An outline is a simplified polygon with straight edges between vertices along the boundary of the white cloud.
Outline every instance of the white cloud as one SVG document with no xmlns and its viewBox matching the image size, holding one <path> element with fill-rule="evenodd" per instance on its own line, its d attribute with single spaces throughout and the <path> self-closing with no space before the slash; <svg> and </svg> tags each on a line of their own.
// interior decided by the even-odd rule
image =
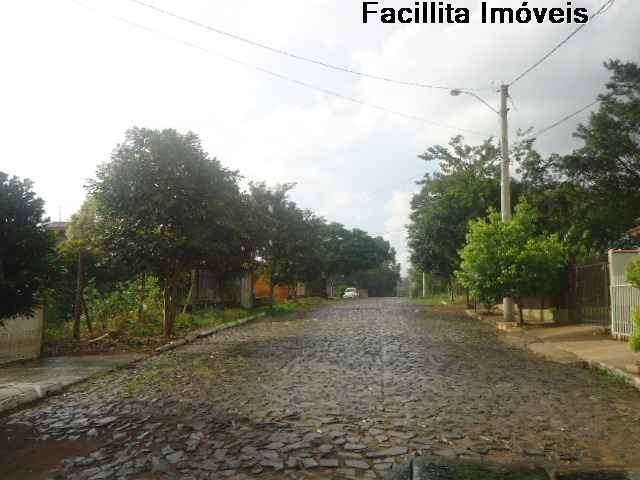
<svg viewBox="0 0 640 480">
<path fill-rule="evenodd" d="M 78 208 L 84 195 L 82 186 L 131 126 L 168 127 L 199 132 L 208 151 L 250 179 L 263 179 L 271 183 L 298 181 L 294 197 L 304 208 L 312 208 L 334 220 L 377 233 L 405 223 L 412 178 L 434 168 L 415 157 L 433 143 L 446 143 L 455 131 L 423 124 L 309 90 L 113 19 L 109 15 L 123 17 L 234 58 L 375 104 L 447 124 L 489 133 L 498 131 L 496 115 L 469 96 L 451 97 L 447 91 L 405 88 L 334 72 L 257 49 L 157 14 L 125 0 L 52 2 L 38 0 L 6 4 L 0 23 L 3 74 L 0 78 L 0 128 L 3 133 L 3 152 L 0 170 L 35 180 L 38 193 L 46 200 L 50 216 L 57 217 L 59 205 L 66 218 Z M 283 49 L 379 75 L 454 86 L 487 86 L 511 79 L 575 28 L 567 25 L 402 25 L 361 24 L 361 3 L 332 0 L 257 2 L 250 0 L 227 2 L 150 0 L 165 8 Z M 532 125 L 540 128 L 590 102 L 602 89 L 608 75 L 601 63 L 611 57 L 640 61 L 639 2 L 621 0 L 511 90 L 517 109 L 511 112 L 511 130 Z M 543 152 L 566 151 L 577 145 L 570 135 L 577 122 L 588 118 L 586 113 L 541 138 L 539 146 Z M 403 234 L 392 239 L 399 253 L 405 251 Z M 495 104 L 498 96 L 490 89 L 479 93 Z M 600 5 L 600 0 L 585 0 L 578 3 L 591 7 Z M 478 0 L 460 1 L 459 5 L 478 6 Z M 82 7 L 83 3 L 97 9 L 97 13 Z M 408 3 L 403 0 L 386 1 L 398 5 Z M 554 0 L 539 0 L 539 4 L 554 4 Z M 469 142 L 482 139 L 468 135 Z"/>
<path fill-rule="evenodd" d="M 405 192 L 395 191 L 386 206 L 386 210 L 388 213 L 388 217 L 385 223 L 385 231 L 383 237 L 390 242 L 397 252 L 397 259 L 402 265 L 404 274 L 409 264 L 409 255 L 406 244 L 406 226 L 409 222 L 410 204 L 413 192 Z"/>
</svg>

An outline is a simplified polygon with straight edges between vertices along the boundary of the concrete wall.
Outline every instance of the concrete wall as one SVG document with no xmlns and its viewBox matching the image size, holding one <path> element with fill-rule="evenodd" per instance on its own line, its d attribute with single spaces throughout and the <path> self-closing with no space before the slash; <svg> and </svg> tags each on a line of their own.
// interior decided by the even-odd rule
<svg viewBox="0 0 640 480">
<path fill-rule="evenodd" d="M 0 328 L 0 364 L 8 363 L 19 360 L 39 358 L 41 352 L 43 331 L 43 313 L 42 309 L 38 309 L 32 317 L 21 317 L 10 319 L 3 319 L 3 324 Z"/>
</svg>

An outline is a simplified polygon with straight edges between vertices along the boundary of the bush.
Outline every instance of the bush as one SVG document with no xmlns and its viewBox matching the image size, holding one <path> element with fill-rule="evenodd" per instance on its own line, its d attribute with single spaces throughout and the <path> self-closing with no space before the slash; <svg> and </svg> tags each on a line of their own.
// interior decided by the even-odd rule
<svg viewBox="0 0 640 480">
<path fill-rule="evenodd" d="M 497 212 L 491 210 L 487 217 L 471 221 L 466 245 L 461 254 L 462 259 L 461 268 L 457 275 L 462 284 L 483 304 L 490 305 L 497 303 L 502 297 L 511 297 L 521 302 L 524 297 L 556 293 L 560 288 L 567 261 L 567 251 L 562 241 L 555 235 L 541 234 L 537 232 L 537 216 L 535 210 L 526 203 L 520 203 L 511 222 L 505 224 Z M 522 308 L 520 312 L 522 322 Z"/>
<path fill-rule="evenodd" d="M 626 277 L 627 281 L 631 283 L 635 288 L 640 288 L 640 255 L 630 262 L 626 269 Z"/>
<path fill-rule="evenodd" d="M 158 281 L 152 277 L 147 277 L 143 286 L 140 280 L 123 282 L 118 283 L 113 290 L 103 292 L 97 289 L 93 284 L 86 289 L 87 303 L 90 314 L 97 327 L 103 330 L 126 331 L 135 336 L 152 336 L 162 333 L 162 296 Z"/>
<path fill-rule="evenodd" d="M 634 316 L 634 330 L 631 336 L 629 341 L 631 350 L 635 352 L 640 352 L 640 308 L 636 308 Z"/>
<path fill-rule="evenodd" d="M 640 288 L 640 256 L 638 256 L 627 266 L 626 273 L 626 279 L 636 288 Z M 633 351 L 640 352 L 640 307 L 637 307 L 634 316 L 634 327 L 632 336 L 630 338 L 630 346 Z"/>
</svg>

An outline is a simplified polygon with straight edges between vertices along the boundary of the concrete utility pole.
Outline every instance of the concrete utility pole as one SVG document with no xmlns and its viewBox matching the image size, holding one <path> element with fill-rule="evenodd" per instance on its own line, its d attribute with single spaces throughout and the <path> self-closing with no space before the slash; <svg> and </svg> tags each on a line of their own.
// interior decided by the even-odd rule
<svg viewBox="0 0 640 480">
<path fill-rule="evenodd" d="M 502 159 L 501 168 L 501 214 L 503 222 L 510 222 L 512 217 L 511 210 L 511 197 L 509 147 L 508 122 L 508 108 L 507 104 L 509 96 L 509 85 L 502 85 L 500 89 L 501 97 L 501 106 L 499 111 L 478 95 L 472 92 L 460 89 L 455 89 L 450 92 L 452 96 L 458 96 L 464 94 L 472 96 L 499 115 L 501 126 L 501 155 Z M 514 317 L 514 304 L 512 298 L 503 298 L 503 319 L 508 322 L 512 322 Z"/>
<path fill-rule="evenodd" d="M 508 108 L 507 104 L 509 96 L 509 85 L 501 85 L 501 106 L 500 110 L 501 128 L 501 154 L 502 158 L 501 169 L 501 214 L 503 222 L 510 222 L 512 217 L 511 208 L 511 190 L 510 171 L 509 148 L 508 117 Z M 507 297 L 503 299 L 503 318 L 505 322 L 512 322 L 514 315 L 514 303 L 512 299 Z"/>
</svg>

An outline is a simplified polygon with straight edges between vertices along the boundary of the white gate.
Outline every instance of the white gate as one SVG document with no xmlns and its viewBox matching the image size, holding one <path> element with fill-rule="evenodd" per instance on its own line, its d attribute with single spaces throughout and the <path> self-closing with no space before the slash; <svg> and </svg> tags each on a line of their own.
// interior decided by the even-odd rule
<svg viewBox="0 0 640 480">
<path fill-rule="evenodd" d="M 625 270 L 628 264 L 638 255 L 640 255 L 640 250 L 609 250 L 609 257 L 610 286 L 611 296 L 611 331 L 612 335 L 625 338 L 630 336 L 633 332 L 633 318 L 636 308 L 640 308 L 640 289 L 635 288 L 628 283 L 625 278 Z"/>
</svg>

